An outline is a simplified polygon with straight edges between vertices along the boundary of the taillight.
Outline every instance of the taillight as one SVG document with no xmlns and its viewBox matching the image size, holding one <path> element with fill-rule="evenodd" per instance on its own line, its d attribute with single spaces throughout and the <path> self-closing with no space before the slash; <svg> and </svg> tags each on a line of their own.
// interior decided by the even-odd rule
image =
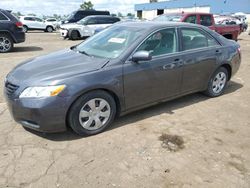
<svg viewBox="0 0 250 188">
<path fill-rule="evenodd" d="M 239 46 L 237 49 L 238 53 L 241 53 L 241 50 Z"/>
<path fill-rule="evenodd" d="M 238 55 L 239 53 L 239 57 L 241 60 L 241 50 L 239 46 L 237 49 Z"/>
<path fill-rule="evenodd" d="M 23 26 L 22 22 L 16 22 L 16 26 L 19 28 L 22 28 Z"/>
</svg>

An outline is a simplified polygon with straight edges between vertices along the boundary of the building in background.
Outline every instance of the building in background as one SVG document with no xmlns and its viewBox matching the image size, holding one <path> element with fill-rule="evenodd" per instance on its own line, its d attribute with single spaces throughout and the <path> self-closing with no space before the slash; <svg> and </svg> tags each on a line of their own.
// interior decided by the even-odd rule
<svg viewBox="0 0 250 188">
<path fill-rule="evenodd" d="M 151 20 L 152 19 L 158 15 L 166 13 L 181 12 L 202 12 L 218 14 L 227 14 L 239 12 L 242 12 L 250 15 L 250 0 L 170 0 L 168 1 L 164 1 L 151 3 L 137 4 L 135 6 L 135 10 L 137 13 L 137 17 L 140 18 L 147 19 Z"/>
</svg>

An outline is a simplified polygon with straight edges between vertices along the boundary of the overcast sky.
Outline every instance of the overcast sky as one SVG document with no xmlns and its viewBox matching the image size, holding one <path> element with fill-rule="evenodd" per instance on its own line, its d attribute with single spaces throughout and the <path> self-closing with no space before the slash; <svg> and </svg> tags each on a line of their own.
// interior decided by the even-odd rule
<svg viewBox="0 0 250 188">
<path fill-rule="evenodd" d="M 68 14 L 73 11 L 79 8 L 79 5 L 84 1 L 82 0 L 0 0 L 0 8 L 5 9 L 12 10 L 15 12 L 19 11 L 24 14 L 33 13 L 37 14 L 38 15 L 45 15 L 62 14 L 60 15 Z M 91 0 L 94 5 L 94 9 L 99 10 L 108 10 L 112 13 L 115 13 L 120 12 L 124 14 L 130 12 L 134 13 L 134 3 L 142 3 L 149 2 L 149 0 L 95 0 Z"/>
</svg>

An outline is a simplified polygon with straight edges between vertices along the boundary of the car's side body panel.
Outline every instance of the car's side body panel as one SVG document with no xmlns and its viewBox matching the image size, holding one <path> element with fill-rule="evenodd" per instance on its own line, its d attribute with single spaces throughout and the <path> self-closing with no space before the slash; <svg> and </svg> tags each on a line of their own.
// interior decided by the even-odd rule
<svg viewBox="0 0 250 188">
<path fill-rule="evenodd" d="M 205 90 L 207 86 L 208 81 L 213 73 L 221 66 L 228 65 L 233 75 L 236 73 L 240 65 L 240 59 L 239 46 L 236 42 L 228 40 L 214 33 L 205 27 L 186 24 L 167 25 L 167 27 L 174 27 L 178 32 L 177 36 L 178 46 L 177 51 L 172 53 L 156 56 L 150 60 L 138 62 L 134 62 L 130 59 L 143 41 L 158 30 L 166 28 L 166 25 L 144 23 L 149 25 L 147 32 L 145 31 L 119 58 L 109 59 L 94 57 L 72 50 L 66 50 L 31 60 L 15 68 L 7 77 L 5 93 L 7 90 L 8 81 L 9 82 L 20 86 L 12 97 L 6 96 L 10 108 L 17 121 L 25 126 L 29 126 L 29 123 L 34 125 L 39 124 L 40 128 L 30 127 L 37 130 L 52 132 L 66 129 L 67 115 L 72 105 L 78 98 L 87 93 L 94 90 L 105 90 L 114 98 L 118 108 L 118 115 L 122 115 L 160 102 L 170 100 L 187 94 Z M 219 45 L 212 47 L 206 47 L 198 49 L 186 50 L 182 49 L 183 43 L 180 33 L 182 27 L 196 28 L 206 32 L 218 41 Z M 33 107 L 30 99 L 20 99 L 19 96 L 22 91 L 29 86 L 45 85 L 56 85 L 66 84 L 67 88 L 55 98 L 48 99 L 42 98 L 35 103 L 36 99 L 33 99 Z M 24 81 L 23 72 L 30 75 L 30 79 Z M 133 27 L 137 27 L 141 23 L 136 23 Z M 25 117 L 31 122 L 24 122 Z M 176 60 L 181 60 L 178 65 Z M 57 119 L 60 125 L 55 122 Z M 60 110 L 55 110 L 60 107 Z"/>
</svg>

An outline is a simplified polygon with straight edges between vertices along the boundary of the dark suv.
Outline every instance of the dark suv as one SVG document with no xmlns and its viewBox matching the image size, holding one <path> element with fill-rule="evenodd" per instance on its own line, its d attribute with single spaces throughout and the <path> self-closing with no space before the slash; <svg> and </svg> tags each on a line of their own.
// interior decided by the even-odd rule
<svg viewBox="0 0 250 188">
<path fill-rule="evenodd" d="M 109 11 L 105 11 L 89 10 L 80 10 L 82 9 L 72 12 L 66 20 L 62 21 L 62 24 L 69 23 L 74 23 L 88 16 L 95 15 L 110 15 L 110 12 Z"/>
<path fill-rule="evenodd" d="M 8 11 L 1 9 L 0 10 L 0 53 L 8 52 L 12 50 L 14 45 L 14 43 L 20 43 L 25 41 L 25 34 L 23 30 L 23 24 L 14 16 Z"/>
</svg>

